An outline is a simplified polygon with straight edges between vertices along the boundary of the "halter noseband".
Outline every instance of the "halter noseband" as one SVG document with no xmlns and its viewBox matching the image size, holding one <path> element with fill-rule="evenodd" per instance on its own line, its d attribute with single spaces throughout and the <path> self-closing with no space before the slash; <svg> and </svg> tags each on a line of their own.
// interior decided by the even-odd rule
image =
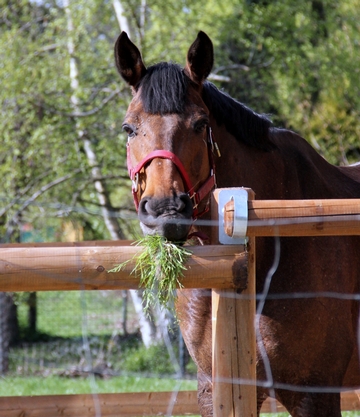
<svg viewBox="0 0 360 417">
<path fill-rule="evenodd" d="M 185 187 L 185 191 L 191 200 L 193 205 L 193 217 L 194 219 L 202 215 L 209 210 L 208 206 L 199 214 L 198 208 L 199 204 L 210 191 L 216 187 L 215 168 L 215 164 L 213 154 L 215 148 L 219 157 L 220 155 L 219 149 L 213 137 L 212 131 L 210 127 L 208 127 L 207 144 L 210 172 L 208 178 L 196 192 L 193 186 L 183 164 L 175 154 L 166 150 L 157 150 L 151 152 L 146 156 L 134 167 L 132 167 L 130 157 L 130 146 L 128 141 L 127 146 L 127 165 L 130 178 L 132 181 L 132 192 L 135 206 L 137 211 L 139 206 L 138 191 L 139 174 L 146 164 L 156 158 L 169 159 L 175 164 L 182 178 Z"/>
</svg>

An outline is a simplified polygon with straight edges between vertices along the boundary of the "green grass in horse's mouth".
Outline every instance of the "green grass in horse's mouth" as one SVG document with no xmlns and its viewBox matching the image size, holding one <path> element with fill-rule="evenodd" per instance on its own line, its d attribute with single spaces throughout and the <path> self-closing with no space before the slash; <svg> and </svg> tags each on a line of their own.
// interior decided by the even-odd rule
<svg viewBox="0 0 360 417">
<path fill-rule="evenodd" d="M 133 243 L 137 246 L 142 246 L 143 250 L 139 253 L 135 255 L 135 267 L 131 273 L 140 278 L 140 287 L 144 288 L 143 297 L 145 311 L 148 312 L 150 308 L 159 304 L 161 308 L 167 307 L 172 310 L 176 296 L 176 287 L 183 287 L 180 281 L 186 268 L 185 264 L 192 253 L 182 246 L 169 241 L 164 237 L 156 235 L 148 235 Z M 108 271 L 111 272 L 120 272 L 130 260 L 129 260 Z"/>
</svg>

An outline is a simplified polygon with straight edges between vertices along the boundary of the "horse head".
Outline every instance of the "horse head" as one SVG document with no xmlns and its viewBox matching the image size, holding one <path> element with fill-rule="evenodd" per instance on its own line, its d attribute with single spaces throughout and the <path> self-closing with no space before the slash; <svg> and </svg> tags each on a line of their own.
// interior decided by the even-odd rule
<svg viewBox="0 0 360 417">
<path fill-rule="evenodd" d="M 143 233 L 161 235 L 172 241 L 185 241 L 194 219 L 207 210 L 209 194 L 215 183 L 215 178 L 212 153 L 214 144 L 209 123 L 209 111 L 201 97 L 202 85 L 211 70 L 213 63 L 213 49 L 212 42 L 205 33 L 200 32 L 188 51 L 186 65 L 184 69 L 173 63 L 162 63 L 146 68 L 138 49 L 123 31 L 115 45 L 115 60 L 118 71 L 125 81 L 131 86 L 133 97 L 124 119 L 123 128 L 128 135 L 127 152 L 127 163 L 132 185 L 134 200 Z"/>
</svg>

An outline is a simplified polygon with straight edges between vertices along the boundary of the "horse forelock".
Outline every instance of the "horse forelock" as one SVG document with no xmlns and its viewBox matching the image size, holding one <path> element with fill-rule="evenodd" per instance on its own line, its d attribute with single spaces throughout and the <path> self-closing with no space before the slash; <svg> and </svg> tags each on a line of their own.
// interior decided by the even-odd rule
<svg viewBox="0 0 360 417">
<path fill-rule="evenodd" d="M 169 114 L 174 113 L 179 114 L 184 112 L 187 92 L 190 80 L 184 73 L 182 69 L 179 65 L 172 63 L 162 62 L 148 68 L 146 74 L 141 81 L 139 86 L 140 96 L 145 112 L 153 114 Z"/>
<path fill-rule="evenodd" d="M 211 82 L 205 82 L 203 90 L 203 98 L 205 103 L 219 125 L 224 125 L 227 131 L 240 141 L 250 146 L 265 150 L 269 150 L 275 147 L 270 138 L 270 129 L 272 126 L 272 122 L 267 116 L 259 114 L 255 112 L 243 104 L 237 101 L 225 93 L 219 90 Z"/>
</svg>

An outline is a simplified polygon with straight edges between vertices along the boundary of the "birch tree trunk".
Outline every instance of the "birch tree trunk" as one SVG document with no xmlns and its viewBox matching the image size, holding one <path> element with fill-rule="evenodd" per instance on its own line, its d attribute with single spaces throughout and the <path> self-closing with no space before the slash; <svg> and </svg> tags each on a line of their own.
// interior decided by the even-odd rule
<svg viewBox="0 0 360 417">
<path fill-rule="evenodd" d="M 171 359 L 176 369 L 177 369 L 177 362 L 173 352 L 168 331 L 170 326 L 164 310 L 163 310 L 157 308 L 153 310 L 153 314 L 157 317 L 151 322 L 150 333 L 153 343 L 164 342 L 168 350 Z M 113 5 L 118 23 L 119 23 L 120 31 L 125 31 L 131 39 L 132 37 L 132 33 L 130 24 L 125 14 L 125 10 L 120 0 L 113 0 Z M 145 21 L 146 17 L 146 0 L 141 0 L 140 15 L 138 31 L 139 31 L 140 45 L 141 45 L 144 34 Z M 134 305 L 139 315 L 140 313 L 140 305 L 142 310 L 142 303 L 133 299 Z"/>
<path fill-rule="evenodd" d="M 128 20 L 125 15 L 125 11 L 120 0 L 113 0 L 113 5 L 115 12 L 116 17 L 121 31 L 125 31 L 128 35 L 130 38 L 131 32 Z"/>
<path fill-rule="evenodd" d="M 112 209 L 109 193 L 105 183 L 102 179 L 100 165 L 93 147 L 91 140 L 77 121 L 76 125 L 79 142 L 82 143 L 89 165 L 91 168 L 91 173 L 104 220 L 112 240 L 118 240 L 125 239 L 124 233 L 121 229 Z M 80 113 L 79 98 L 80 88 L 78 70 L 74 40 L 74 35 L 75 31 L 71 11 L 69 0 L 63 0 L 63 6 L 65 11 L 67 26 L 67 46 L 70 62 L 70 73 L 69 73 L 72 92 L 71 101 L 74 113 Z M 130 293 L 136 312 L 138 316 L 141 334 L 144 345 L 148 347 L 154 342 L 154 327 L 143 312 L 142 299 L 136 290 L 131 290 Z M 119 17 L 123 16 L 123 8 L 119 12 Z M 122 7 L 120 1 L 118 6 Z"/>
<path fill-rule="evenodd" d="M 78 123 L 76 123 L 79 142 L 83 144 L 83 148 L 85 152 L 91 170 L 91 174 L 97 194 L 98 199 L 106 226 L 113 240 L 126 239 L 122 231 L 111 207 L 110 197 L 106 185 L 102 179 L 100 165 L 90 139 Z M 69 1 L 70 0 L 64 0 L 63 3 L 66 15 L 68 36 L 67 41 L 67 45 L 70 62 L 70 81 L 72 90 L 71 103 L 75 113 L 80 113 L 79 102 L 79 84 L 78 69 L 75 52 L 75 45 L 73 40 L 74 28 Z"/>
</svg>

